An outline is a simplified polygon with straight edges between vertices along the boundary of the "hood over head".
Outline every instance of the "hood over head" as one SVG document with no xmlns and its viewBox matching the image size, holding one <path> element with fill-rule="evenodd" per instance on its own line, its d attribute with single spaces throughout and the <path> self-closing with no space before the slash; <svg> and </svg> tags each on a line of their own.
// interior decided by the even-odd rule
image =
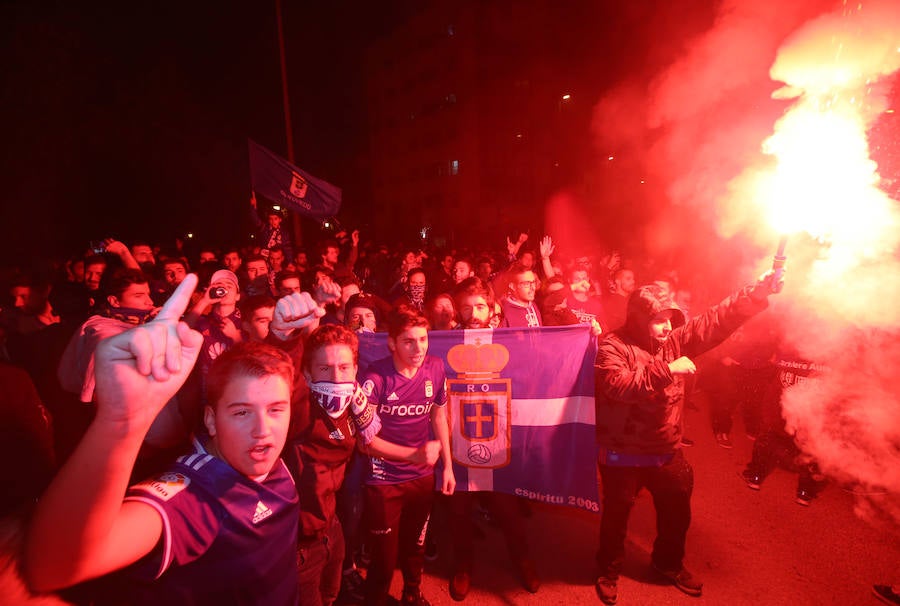
<svg viewBox="0 0 900 606">
<path fill-rule="evenodd" d="M 627 303 L 625 324 L 621 330 L 642 347 L 653 352 L 655 348 L 651 341 L 649 333 L 649 324 L 652 318 L 662 312 L 669 310 L 673 311 L 671 321 L 673 330 L 685 324 L 685 317 L 675 301 L 671 291 L 667 288 L 658 284 L 650 284 L 638 288 L 630 296 Z"/>
</svg>

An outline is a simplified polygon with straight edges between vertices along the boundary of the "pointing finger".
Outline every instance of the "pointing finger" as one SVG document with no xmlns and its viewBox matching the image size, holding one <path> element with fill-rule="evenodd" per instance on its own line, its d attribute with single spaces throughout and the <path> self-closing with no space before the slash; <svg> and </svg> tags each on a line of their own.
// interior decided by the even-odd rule
<svg viewBox="0 0 900 606">
<path fill-rule="evenodd" d="M 185 312 L 190 301 L 190 298 L 196 287 L 198 282 L 198 278 L 196 274 L 191 273 L 186 276 L 163 306 L 155 320 L 172 321 L 177 322 Z"/>
</svg>

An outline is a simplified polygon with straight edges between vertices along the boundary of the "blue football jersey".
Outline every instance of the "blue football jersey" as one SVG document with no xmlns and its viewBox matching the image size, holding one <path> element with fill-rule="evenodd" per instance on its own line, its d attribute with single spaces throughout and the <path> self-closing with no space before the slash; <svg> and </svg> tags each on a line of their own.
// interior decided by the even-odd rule
<svg viewBox="0 0 900 606">
<path fill-rule="evenodd" d="M 144 581 L 134 587 L 133 604 L 254 604 L 294 605 L 297 601 L 296 542 L 299 512 L 297 491 L 292 479 L 281 459 L 262 482 L 257 482 L 241 474 L 222 460 L 207 453 L 200 444 L 195 442 L 195 452 L 181 457 L 163 474 L 132 486 L 127 493 L 126 500 L 142 502 L 156 509 L 163 521 L 163 532 L 159 547 L 129 570 L 129 577 Z"/>
<path fill-rule="evenodd" d="M 382 426 L 378 435 L 384 440 L 403 446 L 420 447 L 433 438 L 430 419 L 432 406 L 445 406 L 447 402 L 444 365 L 441 359 L 431 356 L 427 356 L 414 377 L 407 378 L 396 371 L 392 357 L 384 358 L 373 363 L 367 370 L 363 378 L 362 387 L 370 402 L 375 403 Z M 393 484 L 407 481 L 433 474 L 434 468 L 424 464 L 419 465 L 403 461 L 393 461 L 371 456 L 367 484 Z"/>
</svg>

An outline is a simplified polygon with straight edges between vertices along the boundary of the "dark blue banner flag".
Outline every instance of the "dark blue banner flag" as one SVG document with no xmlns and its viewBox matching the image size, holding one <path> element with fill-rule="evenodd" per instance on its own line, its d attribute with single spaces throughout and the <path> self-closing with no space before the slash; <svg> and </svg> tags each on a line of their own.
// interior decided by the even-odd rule
<svg viewBox="0 0 900 606">
<path fill-rule="evenodd" d="M 445 361 L 452 455 L 458 490 L 506 492 L 534 500 L 599 512 L 596 460 L 594 389 L 594 360 L 597 348 L 588 325 L 562 327 L 429 331 L 429 353 Z M 375 360 L 389 355 L 385 334 L 360 334 L 359 366 L 361 372 Z"/>
<path fill-rule="evenodd" d="M 251 185 L 253 190 L 285 208 L 304 215 L 316 218 L 328 218 L 337 214 L 341 205 L 342 190 L 301 170 L 276 154 L 248 139 L 251 175 Z"/>
</svg>

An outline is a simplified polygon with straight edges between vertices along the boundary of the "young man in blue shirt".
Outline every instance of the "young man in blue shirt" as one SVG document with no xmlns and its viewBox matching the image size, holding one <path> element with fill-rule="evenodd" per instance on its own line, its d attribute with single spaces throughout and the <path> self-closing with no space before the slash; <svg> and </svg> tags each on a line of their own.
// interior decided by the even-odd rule
<svg viewBox="0 0 900 606">
<path fill-rule="evenodd" d="M 275 348 L 254 343 L 237 346 L 219 357 L 209 373 L 209 404 L 204 411 L 204 425 L 210 437 L 194 442 L 194 451 L 178 459 L 165 473 L 128 489 L 129 478 L 144 437 L 156 415 L 184 382 L 197 359 L 203 337 L 179 320 L 198 281 L 192 273 L 182 282 L 154 321 L 102 341 L 96 353 L 97 415 L 79 445 L 39 501 L 25 546 L 25 577 L 34 591 L 51 591 L 122 570 L 130 604 L 295 604 L 297 599 L 296 548 L 298 513 L 296 488 L 280 457 L 288 432 L 293 368 L 289 357 Z"/>
</svg>

